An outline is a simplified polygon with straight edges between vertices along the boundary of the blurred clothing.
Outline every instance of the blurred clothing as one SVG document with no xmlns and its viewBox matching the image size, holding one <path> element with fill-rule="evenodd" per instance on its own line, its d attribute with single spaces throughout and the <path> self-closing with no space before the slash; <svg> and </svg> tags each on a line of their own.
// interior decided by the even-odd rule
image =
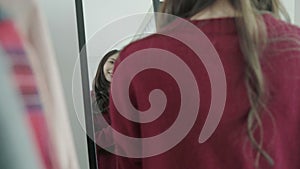
<svg viewBox="0 0 300 169">
<path fill-rule="evenodd" d="M 59 73 L 55 57 L 48 33 L 47 26 L 38 5 L 37 0 L 0 0 L 0 5 L 2 9 L 15 25 L 16 29 L 20 36 L 24 50 L 28 59 L 36 80 L 37 86 L 40 96 L 40 100 L 44 110 L 47 125 L 49 132 L 49 140 L 52 144 L 52 148 L 50 149 L 51 159 L 53 163 L 53 168 L 62 169 L 79 169 L 69 119 Z"/>
<path fill-rule="evenodd" d="M 51 159 L 49 150 L 50 150 L 49 134 L 46 123 L 42 105 L 41 104 L 37 86 L 36 81 L 26 54 L 22 45 L 20 37 L 14 26 L 13 22 L 7 19 L 5 19 L 0 21 L 0 44 L 3 48 L 7 55 L 7 59 L 10 60 L 11 66 L 11 75 L 14 81 L 13 81 L 17 91 L 22 100 L 22 102 L 25 107 L 26 117 L 29 121 L 34 134 L 35 140 L 40 153 L 41 158 L 43 162 L 47 169 L 53 169 L 53 163 Z"/>
<path fill-rule="evenodd" d="M 2 49 L 0 49 L 0 77 L 1 81 L 0 86 L 0 139 L 0 168 L 7 169 L 44 169 L 44 166 L 40 158 L 37 147 L 36 148 L 36 143 L 32 136 L 33 136 L 32 127 L 28 120 L 28 114 L 24 112 L 27 110 L 23 103 L 23 100 L 19 97 L 19 93 L 15 84 L 13 80 L 12 73 L 12 66 L 9 61 L 8 57 Z"/>
</svg>

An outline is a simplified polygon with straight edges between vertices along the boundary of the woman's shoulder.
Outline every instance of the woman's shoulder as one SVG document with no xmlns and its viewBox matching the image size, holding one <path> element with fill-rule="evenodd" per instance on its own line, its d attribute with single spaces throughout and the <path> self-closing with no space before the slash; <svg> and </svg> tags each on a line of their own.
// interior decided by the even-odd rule
<svg viewBox="0 0 300 169">
<path fill-rule="evenodd" d="M 156 34 L 153 34 L 143 38 L 130 43 L 121 50 L 117 63 L 123 60 L 130 55 L 136 52 L 140 51 L 144 49 L 158 48 L 165 49 L 172 47 L 172 43 L 173 44 L 169 37 L 160 34 L 154 33 Z"/>
<path fill-rule="evenodd" d="M 270 72 L 273 72 L 273 78 L 280 79 L 284 79 L 287 77 L 294 80 L 299 79 L 300 73 L 299 69 L 300 63 L 300 29 L 299 27 L 284 21 L 276 18 L 269 14 L 264 15 L 264 20 L 265 20 L 268 37 L 267 45 L 264 51 L 264 55 L 263 64 Z M 278 83 L 286 83 L 286 80 L 278 80 Z"/>
<path fill-rule="evenodd" d="M 300 40 L 300 27 L 297 26 L 281 19 L 279 19 L 270 14 L 265 14 L 263 15 L 266 26 L 266 28 L 268 35 L 269 38 L 284 37 L 284 36 L 289 37 L 294 37 Z"/>
</svg>

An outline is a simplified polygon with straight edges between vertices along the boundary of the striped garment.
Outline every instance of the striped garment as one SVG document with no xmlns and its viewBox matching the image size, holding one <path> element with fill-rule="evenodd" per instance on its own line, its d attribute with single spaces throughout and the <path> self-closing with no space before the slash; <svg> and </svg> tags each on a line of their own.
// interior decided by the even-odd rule
<svg viewBox="0 0 300 169">
<path fill-rule="evenodd" d="M 21 38 L 13 22 L 7 19 L 1 18 L 0 25 L 0 44 L 7 55 L 8 59 L 11 63 L 12 67 L 11 74 L 12 80 L 16 86 L 15 86 L 18 91 L 26 109 L 25 108 L 29 122 L 31 125 L 39 152 L 46 169 L 53 169 L 53 164 L 51 160 L 49 151 L 50 145 L 49 136 L 46 122 L 41 101 L 39 94 L 37 85 L 33 71 L 31 67 L 25 51 L 23 47 Z"/>
</svg>

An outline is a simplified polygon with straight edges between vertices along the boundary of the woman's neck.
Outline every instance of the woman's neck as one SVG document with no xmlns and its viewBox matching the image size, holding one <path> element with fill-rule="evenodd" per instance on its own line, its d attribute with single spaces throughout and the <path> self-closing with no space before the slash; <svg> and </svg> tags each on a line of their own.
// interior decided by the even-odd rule
<svg viewBox="0 0 300 169">
<path fill-rule="evenodd" d="M 199 12 L 195 15 L 190 18 L 192 20 L 199 20 L 216 18 L 233 17 L 237 16 L 236 15 L 236 11 L 229 1 L 230 0 L 216 0 L 216 2 L 210 6 Z"/>
</svg>

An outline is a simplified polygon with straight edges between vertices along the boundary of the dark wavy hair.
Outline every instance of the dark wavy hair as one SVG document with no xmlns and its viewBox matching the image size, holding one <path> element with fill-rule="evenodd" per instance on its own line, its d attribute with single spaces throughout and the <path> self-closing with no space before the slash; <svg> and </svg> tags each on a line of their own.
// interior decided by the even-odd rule
<svg viewBox="0 0 300 169">
<path fill-rule="evenodd" d="M 108 112 L 109 100 L 109 94 L 110 82 L 106 80 L 103 69 L 105 63 L 108 59 L 111 56 L 117 53 L 119 53 L 119 50 L 113 50 L 105 54 L 105 55 L 102 60 L 101 60 L 97 69 L 97 72 L 93 82 L 93 91 L 95 95 L 95 99 L 93 105 L 96 105 L 99 109 L 101 113 Z M 97 110 L 96 112 L 98 112 Z"/>
</svg>

